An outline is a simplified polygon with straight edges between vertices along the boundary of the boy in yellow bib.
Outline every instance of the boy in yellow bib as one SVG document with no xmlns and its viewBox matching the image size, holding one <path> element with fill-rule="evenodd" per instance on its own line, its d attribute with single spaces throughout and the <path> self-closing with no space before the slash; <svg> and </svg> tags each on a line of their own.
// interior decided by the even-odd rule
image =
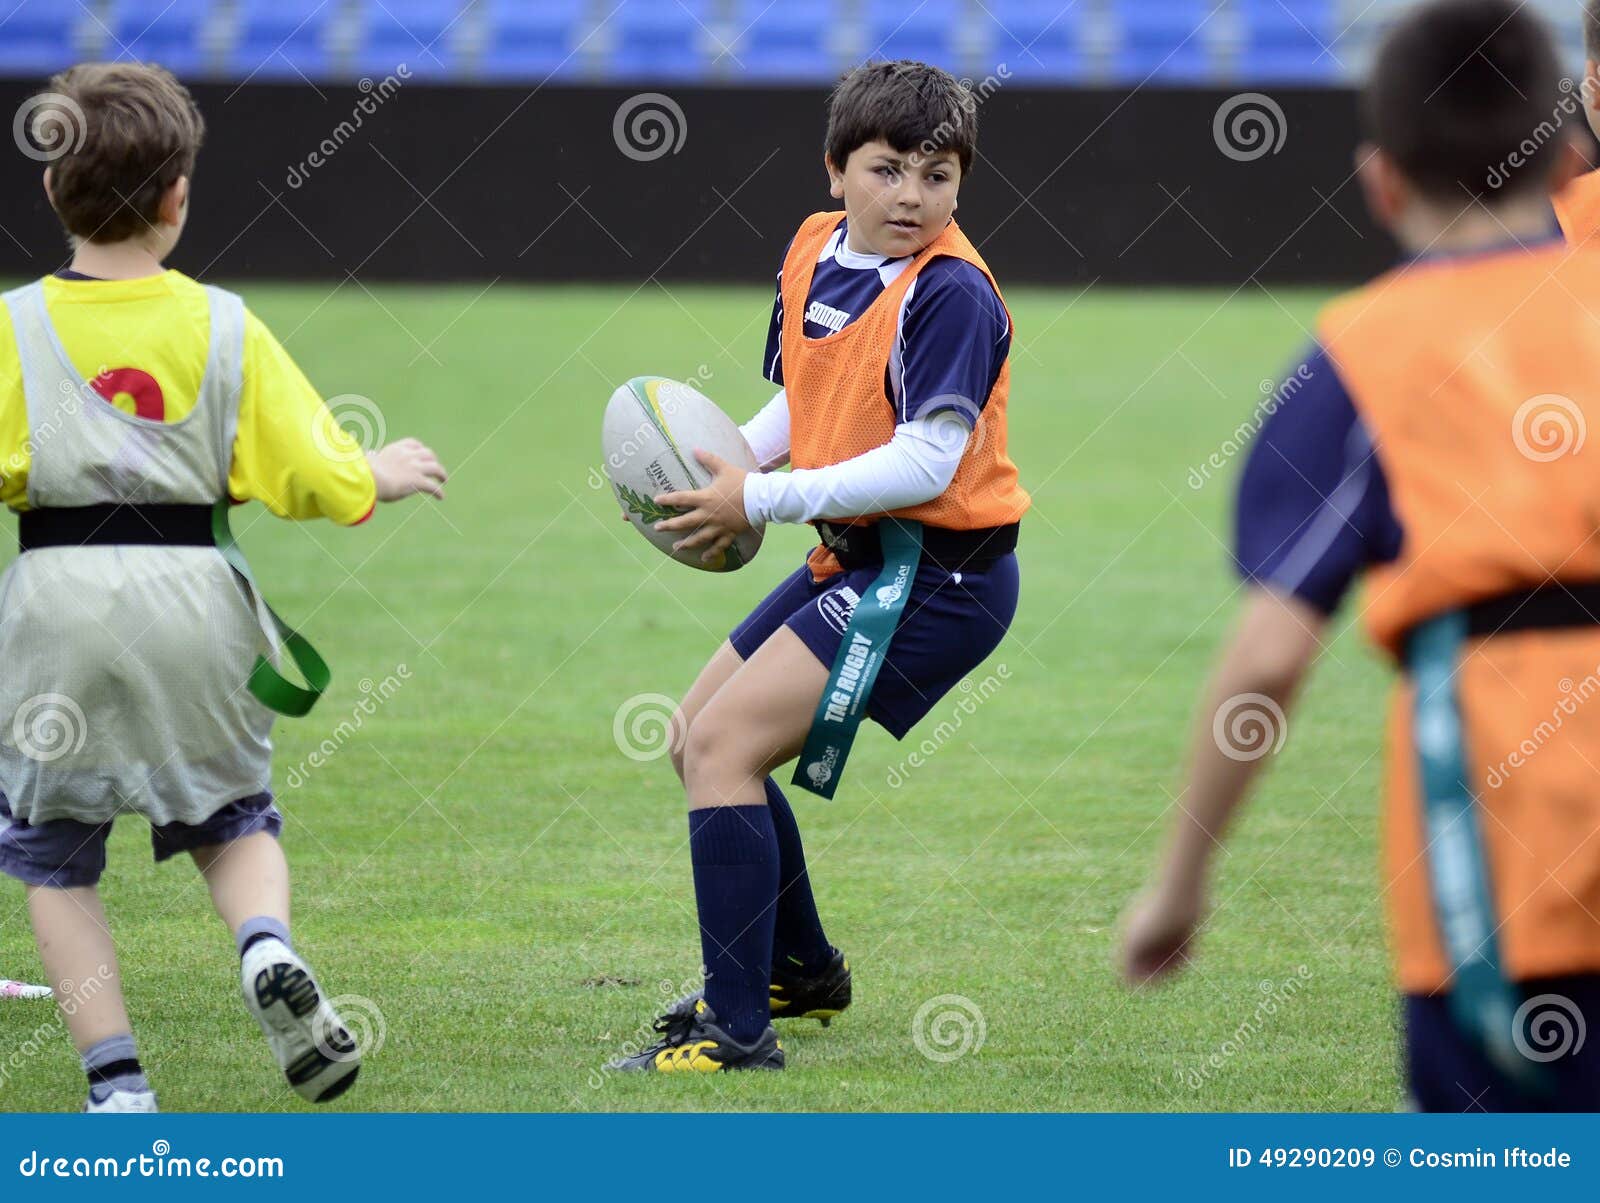
<svg viewBox="0 0 1600 1203">
<path fill-rule="evenodd" d="M 136 1054 L 112 942 L 96 888 L 113 819 L 129 813 L 150 821 L 156 860 L 188 852 L 205 877 L 217 910 L 237 940 L 244 997 L 295 1091 L 316 1102 L 348 1089 L 358 1070 L 358 1050 L 289 939 L 289 884 L 270 787 L 270 711 L 245 684 L 258 657 L 281 654 L 264 602 L 225 556 L 216 521 L 228 502 L 260 501 L 282 518 L 364 522 L 377 502 L 442 491 L 445 474 L 433 452 L 412 439 L 363 455 L 272 335 L 234 295 L 161 267 L 183 230 L 203 122 L 186 89 L 157 66 L 118 63 L 78 66 L 54 78 L 32 124 L 50 156 L 44 187 L 74 246 L 69 268 L 4 295 L 0 323 L 0 500 L 19 513 L 20 551 L 0 587 L 0 870 L 24 883 L 40 955 L 89 1079 L 88 1111 L 156 1111 L 156 1101 Z"/>
</svg>

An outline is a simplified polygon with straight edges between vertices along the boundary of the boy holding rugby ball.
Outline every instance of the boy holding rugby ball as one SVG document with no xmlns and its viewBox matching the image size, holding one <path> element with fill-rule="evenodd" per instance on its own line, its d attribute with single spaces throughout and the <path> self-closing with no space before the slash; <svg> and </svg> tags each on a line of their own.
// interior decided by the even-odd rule
<svg viewBox="0 0 1600 1203">
<path fill-rule="evenodd" d="M 851 1002 L 850 972 L 819 922 L 794 813 L 772 773 L 798 756 L 797 782 L 831 795 L 861 716 L 870 716 L 899 739 L 998 644 L 1012 620 L 1018 597 L 1017 530 L 1030 501 L 1006 452 L 1010 315 L 981 256 L 953 219 L 960 185 L 976 154 L 976 102 L 947 72 L 915 61 L 864 64 L 844 77 L 831 99 L 824 166 L 841 211 L 815 213 L 802 222 L 783 259 L 763 369 L 781 391 L 743 429 L 763 471 L 749 474 L 707 453 L 696 455 L 715 476 L 704 489 L 658 495 L 656 502 L 686 511 L 659 524 L 711 560 L 744 531 L 771 522 L 812 523 L 822 541 L 719 647 L 680 704 L 673 762 L 684 784 L 706 981 L 703 993 L 683 1000 L 655 1022 L 660 1041 L 614 1068 L 662 1072 L 784 1068 L 772 1016 L 831 1018 Z"/>
</svg>

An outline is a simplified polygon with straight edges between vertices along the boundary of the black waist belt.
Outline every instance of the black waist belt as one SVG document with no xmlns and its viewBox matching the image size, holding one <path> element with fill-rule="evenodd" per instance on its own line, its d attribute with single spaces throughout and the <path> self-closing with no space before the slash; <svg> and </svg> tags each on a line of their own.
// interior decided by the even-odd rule
<svg viewBox="0 0 1600 1203">
<path fill-rule="evenodd" d="M 212 524 L 212 504 L 99 504 L 79 507 L 51 507 L 19 513 L 19 548 L 21 552 L 48 547 L 128 544 L 214 546 L 216 542 Z"/>
<path fill-rule="evenodd" d="M 994 527 L 960 530 L 923 525 L 921 558 L 947 571 L 976 570 L 984 564 L 1011 553 L 1016 548 L 1020 523 L 1012 523 Z M 876 524 L 848 525 L 819 521 L 814 524 L 825 546 L 834 554 L 844 568 L 853 569 L 883 563 L 883 552 Z"/>
<path fill-rule="evenodd" d="M 1600 581 L 1568 584 L 1550 584 L 1481 601 L 1465 607 L 1468 620 L 1468 636 L 1482 636 L 1528 630 L 1565 628 L 1600 625 Z"/>
</svg>

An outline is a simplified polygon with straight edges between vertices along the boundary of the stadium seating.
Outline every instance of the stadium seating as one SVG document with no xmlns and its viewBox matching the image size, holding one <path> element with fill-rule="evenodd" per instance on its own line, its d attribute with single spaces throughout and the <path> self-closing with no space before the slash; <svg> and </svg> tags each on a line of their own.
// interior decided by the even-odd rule
<svg viewBox="0 0 1600 1203">
<path fill-rule="evenodd" d="M 1359 77 L 1368 68 L 1377 33 L 1412 0 L 0 0 L 0 76 L 42 77 L 82 58 L 153 58 L 188 78 L 345 80 L 391 73 L 403 62 L 414 76 L 464 81 L 705 82 L 829 83 L 852 64 L 870 58 L 920 58 L 976 80 L 998 72 L 1033 85 L 1340 84 Z M 1564 64 L 1574 69 L 1583 61 L 1576 0 L 1527 0 L 1558 30 Z"/>
<path fill-rule="evenodd" d="M 241 0 L 237 12 L 236 35 L 228 56 L 228 73 L 235 78 L 261 80 L 326 77 L 330 72 L 329 31 L 337 6 L 334 0 Z"/>
</svg>

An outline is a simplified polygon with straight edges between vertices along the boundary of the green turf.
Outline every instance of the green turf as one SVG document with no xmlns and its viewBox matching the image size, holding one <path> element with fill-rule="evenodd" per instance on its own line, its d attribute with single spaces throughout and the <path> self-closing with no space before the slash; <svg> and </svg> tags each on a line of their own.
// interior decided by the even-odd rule
<svg viewBox="0 0 1600 1203">
<path fill-rule="evenodd" d="M 357 531 L 278 523 L 254 507 L 234 520 L 269 598 L 330 655 L 336 682 L 312 717 L 279 723 L 277 771 L 296 886 L 295 937 L 334 994 L 362 996 L 357 1012 L 382 1016 L 384 1041 L 338 1109 L 1090 1109 L 1391 1109 L 1398 1091 L 1375 850 L 1378 718 L 1385 673 L 1352 632 L 1341 633 L 1295 716 L 1285 750 L 1233 840 L 1196 970 L 1174 988 L 1134 997 L 1112 975 L 1115 918 L 1148 869 L 1179 770 L 1191 707 L 1237 601 L 1223 550 L 1236 460 L 1195 490 L 1189 472 L 1220 446 L 1300 345 L 1319 299 L 1315 294 L 1016 291 L 1011 443 L 1036 507 L 1024 524 L 1022 605 L 1010 636 L 975 680 L 1006 667 L 1007 679 L 922 766 L 890 780 L 910 748 L 959 712 L 954 694 L 901 746 L 869 725 L 835 802 L 794 794 L 825 919 L 856 969 L 856 1005 L 830 1029 L 789 1025 L 787 1074 L 615 1081 L 593 1071 L 632 1039 L 698 963 L 682 800 L 667 760 L 628 760 L 613 741 L 613 716 L 634 694 L 680 694 L 726 632 L 804 552 L 805 531 L 773 531 L 754 565 L 723 578 L 670 563 L 623 526 L 597 475 L 599 415 L 611 388 L 635 374 L 702 375 L 705 390 L 742 418 L 770 393 L 758 374 L 770 289 L 357 288 L 249 287 L 247 297 L 326 395 L 357 393 L 381 404 L 390 437 L 415 434 L 435 444 L 453 472 L 447 503 L 394 506 Z M 143 1057 L 166 1108 L 298 1110 L 237 997 L 235 956 L 191 867 L 150 865 L 145 832 L 125 821 L 114 836 L 105 887 Z M 79 1105 L 84 1083 L 48 1005 L 0 1004 L 0 1107 L 57 1110 Z M 940 995 L 963 995 L 983 1016 L 983 1046 L 953 1061 L 929 1060 L 912 1037 L 918 1010 Z M 16 977 L 39 972 L 15 885 L 0 908 L 0 969 Z M 410 679 L 346 740 L 333 734 L 373 683 L 405 666 Z M 283 779 L 326 738 L 340 746 L 298 789 Z"/>
</svg>

